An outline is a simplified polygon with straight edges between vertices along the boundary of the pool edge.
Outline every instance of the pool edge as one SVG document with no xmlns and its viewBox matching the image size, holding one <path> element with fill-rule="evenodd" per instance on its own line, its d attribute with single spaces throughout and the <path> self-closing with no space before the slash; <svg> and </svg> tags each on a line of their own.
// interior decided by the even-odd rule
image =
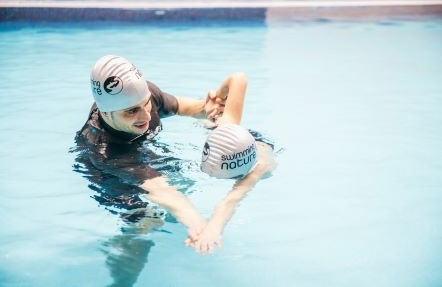
<svg viewBox="0 0 442 287">
<path fill-rule="evenodd" d="M 422 19 L 442 19 L 442 1 L 391 1 L 303 1 L 289 2 L 285 1 L 219 2 L 199 2 L 195 1 L 183 2 L 91 2 L 71 1 L 67 2 L 57 1 L 38 2 L 22 1 L 0 1 L 0 22 L 15 22 L 19 21 L 38 22 L 75 22 L 79 21 L 90 22 L 110 21 L 135 22 L 184 22 L 207 21 L 256 21 L 270 23 L 290 21 L 333 20 L 370 20 L 393 19 L 405 20 Z"/>
</svg>

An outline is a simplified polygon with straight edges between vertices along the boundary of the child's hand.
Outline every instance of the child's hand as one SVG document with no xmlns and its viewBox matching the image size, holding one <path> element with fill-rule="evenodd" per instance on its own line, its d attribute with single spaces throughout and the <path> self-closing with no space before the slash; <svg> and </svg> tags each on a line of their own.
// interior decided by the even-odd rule
<svg viewBox="0 0 442 287">
<path fill-rule="evenodd" d="M 204 229 L 199 235 L 197 239 L 197 240 L 190 242 L 189 245 L 197 252 L 204 255 L 209 253 L 213 253 L 216 245 L 218 248 L 222 248 L 221 233 L 218 228 L 216 228 L 213 226 L 208 224 Z"/>
</svg>

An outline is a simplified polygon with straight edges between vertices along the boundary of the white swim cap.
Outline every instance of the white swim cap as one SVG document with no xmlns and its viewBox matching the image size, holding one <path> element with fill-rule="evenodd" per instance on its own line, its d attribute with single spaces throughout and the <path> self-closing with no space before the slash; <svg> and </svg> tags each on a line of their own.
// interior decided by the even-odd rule
<svg viewBox="0 0 442 287">
<path fill-rule="evenodd" d="M 257 162 L 257 153 L 255 140 L 251 134 L 244 128 L 238 125 L 233 124 L 229 124 L 218 127 L 209 134 L 204 146 L 202 155 L 201 170 L 206 173 L 217 178 L 231 178 L 242 177 L 248 174 L 255 166 Z"/>
<path fill-rule="evenodd" d="M 93 96 L 98 107 L 101 112 L 107 112 L 116 111 L 129 108 L 138 104 L 145 99 L 150 97 L 151 94 L 143 77 L 141 72 L 131 63 L 127 60 L 121 57 L 113 55 L 106 55 L 99 59 L 94 66 L 91 73 L 91 85 Z"/>
</svg>

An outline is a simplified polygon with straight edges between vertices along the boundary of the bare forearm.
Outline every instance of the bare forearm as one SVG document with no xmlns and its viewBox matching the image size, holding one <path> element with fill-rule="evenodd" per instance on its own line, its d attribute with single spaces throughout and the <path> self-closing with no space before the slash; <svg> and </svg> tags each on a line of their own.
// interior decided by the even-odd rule
<svg viewBox="0 0 442 287">
<path fill-rule="evenodd" d="M 208 223 L 207 227 L 210 228 L 216 232 L 220 234 L 222 234 L 224 228 L 228 222 L 231 218 L 239 201 L 223 200 L 215 209 Z"/>
<path fill-rule="evenodd" d="M 236 124 L 240 124 L 241 120 L 244 102 L 246 93 L 247 85 L 247 76 L 243 73 L 238 72 L 231 75 L 223 82 L 221 86 L 216 92 L 217 97 L 225 99 L 225 104 L 224 113 L 219 122 L 220 125 L 230 123 Z"/>
<path fill-rule="evenodd" d="M 260 178 L 262 174 L 255 173 L 251 173 L 245 178 L 237 182 L 227 196 L 218 204 L 213 213 L 208 223 L 209 227 L 217 231 L 221 234 L 225 226 L 231 218 L 234 212 L 236 207 L 239 203 L 245 196 L 256 184 Z"/>
<path fill-rule="evenodd" d="M 191 227 L 197 222 L 205 221 L 204 219 L 188 199 L 181 193 L 175 190 L 167 191 L 168 195 L 162 197 L 160 205 L 164 207 L 172 213 L 176 218 L 176 219 L 187 227 Z"/>
<path fill-rule="evenodd" d="M 197 118 L 201 118 L 205 117 L 205 109 L 204 111 L 205 104 L 205 100 L 203 99 L 196 99 L 181 97 L 177 97 L 178 103 L 178 114 L 184 116 L 189 116 Z"/>
<path fill-rule="evenodd" d="M 158 204 L 172 213 L 176 218 L 176 219 L 187 227 L 191 227 L 204 221 L 204 219 L 188 199 L 188 198 L 174 188 L 168 185 L 165 180 L 159 177 L 145 182 L 140 186 L 147 191 L 146 198 L 153 202 Z"/>
</svg>

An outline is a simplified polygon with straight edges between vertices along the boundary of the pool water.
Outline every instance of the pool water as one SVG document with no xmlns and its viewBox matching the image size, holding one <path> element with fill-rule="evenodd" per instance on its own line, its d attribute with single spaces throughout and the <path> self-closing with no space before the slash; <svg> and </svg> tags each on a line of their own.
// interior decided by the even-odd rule
<svg viewBox="0 0 442 287">
<path fill-rule="evenodd" d="M 0 24 L 0 76 L 3 88 L 0 98 L 0 286 L 317 286 L 440 286 L 442 282 L 442 228 L 442 22 L 391 22 L 365 23 L 310 22 L 267 25 L 260 23 L 193 25 L 58 25 Z M 134 62 L 149 80 L 171 94 L 199 98 L 218 86 L 230 72 L 245 71 L 250 80 L 242 125 L 267 134 L 276 144 L 278 167 L 271 178 L 261 181 L 242 202 L 224 232 L 224 248 L 211 256 L 200 256 L 183 245 L 187 230 L 173 220 L 147 219 L 133 227 L 95 201 L 87 179 L 73 170 L 76 155 L 73 151 L 75 134 L 85 122 L 92 100 L 89 85 L 89 73 L 94 62 L 104 54 L 118 54 Z M 199 171 L 200 152 L 207 132 L 193 119 L 174 117 L 163 120 L 164 131 L 157 138 L 171 150 L 168 155 L 179 158 L 180 173 L 169 173 L 172 182 L 183 190 L 201 212 L 208 217 L 213 207 L 231 187 L 233 181 L 210 179 Z"/>
</svg>

